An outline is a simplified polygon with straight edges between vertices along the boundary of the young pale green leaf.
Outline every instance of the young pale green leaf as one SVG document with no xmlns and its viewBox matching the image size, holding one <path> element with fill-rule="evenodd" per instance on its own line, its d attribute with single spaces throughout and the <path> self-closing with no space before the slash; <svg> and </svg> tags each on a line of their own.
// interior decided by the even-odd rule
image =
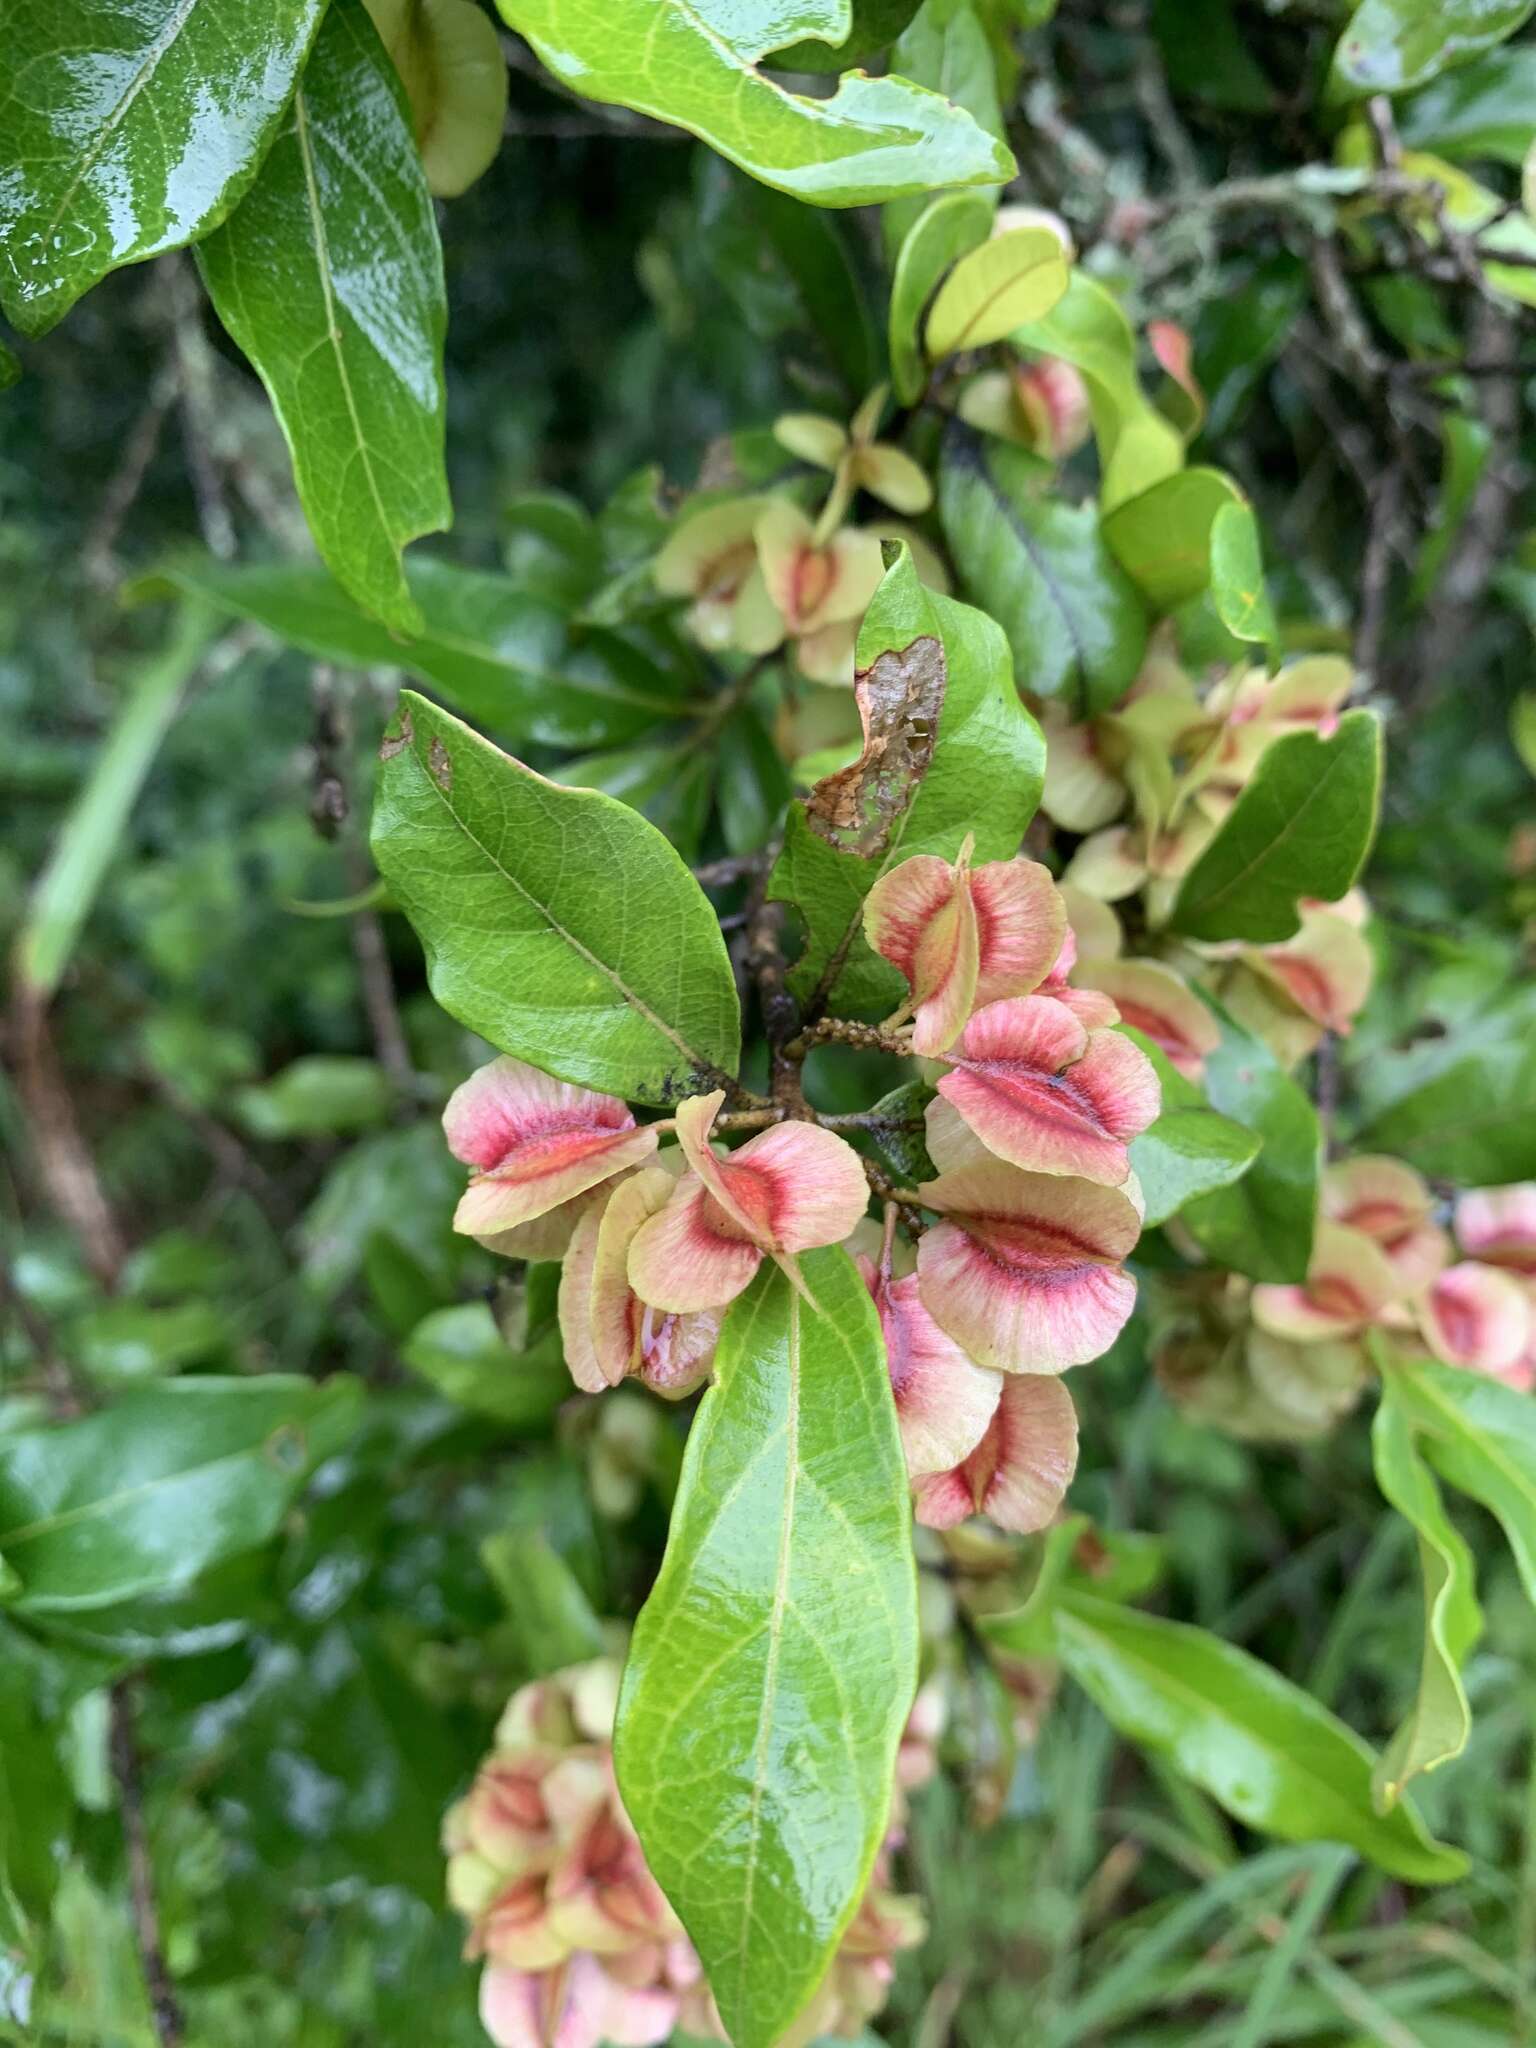
<svg viewBox="0 0 1536 2048">
<path fill-rule="evenodd" d="M 21 1583 L 9 1602 L 19 1612 L 36 1615 L 77 1613 L 186 1585 L 204 1569 L 268 1540 L 313 1465 L 344 1443 L 359 1418 L 358 1385 L 338 1378 L 322 1385 L 293 1375 L 269 1374 L 247 1380 L 196 1377 L 168 1381 L 127 1392 L 110 1407 L 77 1421 L 0 1438 L 0 1549 Z"/>
<path fill-rule="evenodd" d="M 1260 1134 L 1211 1109 L 1201 1089 L 1176 1069 L 1161 1048 L 1134 1027 L 1120 1027 L 1143 1052 L 1157 1071 L 1162 1093 L 1161 1112 L 1153 1124 L 1130 1143 L 1131 1164 L 1141 1186 L 1147 1229 L 1161 1224 L 1198 1196 L 1229 1186 L 1249 1169 L 1261 1148 Z"/>
<path fill-rule="evenodd" d="M 1487 1508 L 1500 1523 L 1529 1598 L 1536 1603 L 1536 1406 L 1528 1395 L 1480 1372 L 1446 1366 L 1426 1357 L 1388 1364 L 1384 1373 L 1390 1400 L 1416 1438 L 1419 1451 L 1446 1481 Z"/>
<path fill-rule="evenodd" d="M 726 1315 L 713 1385 L 694 1420 L 662 1569 L 636 1627 L 614 1735 L 619 1786 L 650 1865 L 698 1949 L 727 2030 L 737 2048 L 772 2048 L 812 1995 L 860 1898 L 889 1818 L 895 1750 L 916 1682 L 918 1644 L 907 1481 L 877 1317 L 847 1253 L 830 1248 L 800 1261 L 814 1309 L 770 1263 Z"/>
<path fill-rule="evenodd" d="M 508 100 L 508 68 L 493 21 L 473 0 L 365 0 L 372 20 L 406 91 L 428 186 L 436 196 L 451 197 L 462 193 L 484 173 L 500 148 Z"/>
<path fill-rule="evenodd" d="M 1417 1533 L 1424 1594 L 1424 1637 L 1418 1686 L 1409 1713 L 1378 1760 L 1372 1787 L 1379 1810 L 1391 1809 L 1411 1779 L 1461 1755 L 1471 1732 L 1471 1716 L 1461 1672 L 1481 1631 L 1482 1619 L 1475 1591 L 1473 1559 L 1469 1547 L 1447 1518 L 1439 1486 L 1418 1450 L 1412 1410 L 1400 1397 L 1398 1371 L 1390 1368 L 1383 1373 L 1383 1391 L 1371 1431 L 1375 1475 L 1384 1497 L 1411 1523 Z"/>
<path fill-rule="evenodd" d="M 1432 1840 L 1413 1808 L 1402 1802 L 1386 1815 L 1376 1813 L 1371 1800 L 1372 1752 L 1352 1731 L 1306 1693 L 1271 1668 L 1210 1633 L 1070 1591 L 1057 1600 L 1054 1612 L 1056 1653 L 1120 1732 L 1165 1759 L 1245 1824 L 1287 1840 L 1329 1839 L 1346 1844 L 1394 1875 L 1424 1884 L 1448 1882 L 1463 1874 L 1468 1862 L 1460 1852 Z"/>
<path fill-rule="evenodd" d="M 893 391 L 900 404 L 911 405 L 922 395 L 927 375 L 920 334 L 923 312 L 944 272 L 961 257 L 986 241 L 994 212 L 990 200 L 977 193 L 961 192 L 940 195 L 920 214 L 903 239 L 892 270 L 888 322 L 888 347 Z"/>
<path fill-rule="evenodd" d="M 1211 603 L 1222 626 L 1239 641 L 1261 643 L 1272 649 L 1278 648 L 1278 629 L 1265 585 L 1258 523 L 1250 504 L 1242 500 L 1217 507 L 1210 532 L 1209 557 Z"/>
<path fill-rule="evenodd" d="M 99 0 L 51 0 L 6 11 L 5 75 L 0 104 L 0 305 L 23 334 L 42 334 L 109 271 L 191 242 L 225 217 L 254 178 L 289 99 L 324 10 L 324 0 L 152 0 L 130 7 L 101 5 Z"/>
<path fill-rule="evenodd" d="M 1211 1259 L 1259 1281 L 1299 1282 L 1305 1278 L 1312 1252 L 1323 1144 L 1317 1115 L 1308 1095 L 1281 1067 L 1266 1045 L 1212 1002 L 1222 1036 L 1221 1045 L 1204 1059 L 1204 1084 L 1211 1107 L 1258 1135 L 1262 1145 L 1251 1165 L 1234 1184 L 1189 1202 L 1182 1212 L 1182 1222 Z"/>
<path fill-rule="evenodd" d="M 1020 325 L 1041 318 L 1060 300 L 1067 287 L 1069 268 L 1061 239 L 1048 228 L 1023 227 L 995 235 L 958 259 L 940 287 L 927 319 L 924 338 L 927 356 L 934 361 L 1001 340 Z"/>
<path fill-rule="evenodd" d="M 1450 1179 L 1463 1186 L 1496 1185 L 1536 1177 L 1536 1007 L 1528 998 L 1499 1004 L 1443 1039 L 1377 1058 L 1359 1072 L 1368 1111 L 1360 1145 L 1401 1157 L 1421 1172 Z"/>
<path fill-rule="evenodd" d="M 398 717 L 384 741 L 371 841 L 378 867 L 423 940 L 433 994 L 445 1010 L 496 1046 L 561 1078 L 636 1101 L 664 1104 L 690 1092 L 731 1083 L 739 1052 L 740 1018 L 734 980 L 715 914 L 675 850 L 655 828 L 627 806 L 599 792 L 563 788 L 541 777 L 414 692 L 404 692 Z"/>
<path fill-rule="evenodd" d="M 966 111 L 985 133 L 1005 145 L 1006 133 L 993 44 L 973 0 L 925 0 L 890 52 L 887 70 L 936 92 Z M 888 259 L 892 258 L 926 205 L 923 195 L 915 195 L 890 202 L 882 212 L 882 232 Z M 994 212 L 1001 188 L 995 184 L 983 195 L 990 214 Z"/>
<path fill-rule="evenodd" d="M 915 853 L 935 853 L 952 860 L 970 832 L 978 863 L 1013 857 L 1038 803 L 1044 772 L 1044 743 L 1037 724 L 1019 701 L 1006 644 L 993 620 L 922 585 L 905 548 L 880 584 L 859 632 L 856 661 L 868 707 L 868 735 L 860 763 L 821 783 L 788 813 L 784 850 L 770 878 L 770 896 L 795 905 L 806 930 L 806 946 L 790 977 L 796 994 L 817 1001 L 833 996 L 855 1007 L 894 1005 L 903 987 L 899 975 L 870 951 L 862 931 L 863 900 L 881 872 Z"/>
<path fill-rule="evenodd" d="M 1086 383 L 1102 474 L 1099 501 L 1105 516 L 1184 466 L 1184 443 L 1174 425 L 1146 398 L 1136 368 L 1136 338 L 1118 301 L 1105 286 L 1078 269 L 1073 271 L 1064 297 L 1045 317 L 1019 329 L 1011 339 L 1023 353 L 1059 356 L 1079 369 Z"/>
<path fill-rule="evenodd" d="M 1193 468 L 1176 472 L 1118 506 L 1103 522 L 1104 537 L 1114 555 L 1157 611 L 1166 612 L 1197 595 L 1212 582 L 1212 537 L 1214 524 L 1223 508 L 1245 503 L 1236 485 L 1222 473 L 1208 468 Z"/>
<path fill-rule="evenodd" d="M 442 262 L 434 215 L 403 92 L 361 0 L 332 0 L 287 118 L 235 215 L 198 245 L 199 266 L 219 317 L 265 384 L 292 455 L 296 485 L 319 550 L 338 579 L 361 604 L 397 632 L 420 633 L 423 621 L 405 579 L 400 551 L 412 538 L 447 526 L 452 518 L 444 466 L 443 340 L 446 320 Z"/>
<path fill-rule="evenodd" d="M 790 92 L 758 69 L 759 60 L 807 35 L 829 38 L 847 25 L 847 12 L 833 0 L 805 0 L 793 7 L 762 0 L 702 10 L 689 0 L 497 0 L 507 24 L 526 37 L 554 76 L 583 96 L 626 106 L 688 130 L 756 178 L 806 201 L 824 205 L 860 205 L 939 186 L 1003 181 L 1014 174 L 1013 156 L 957 105 L 899 76 L 844 75 L 831 98 L 815 99 Z"/>
<path fill-rule="evenodd" d="M 524 1355 L 513 1353 L 485 1301 L 472 1301 L 436 1309 L 419 1322 L 399 1349 L 402 1361 L 452 1403 L 526 1433 L 545 1424 L 572 1389 L 554 1334 L 538 1340 Z"/>
<path fill-rule="evenodd" d="M 1184 879 L 1170 919 L 1172 930 L 1206 941 L 1242 939 L 1261 944 L 1287 939 L 1299 929 L 1298 899 L 1339 900 L 1358 879 L 1374 836 L 1380 797 L 1382 750 L 1380 721 L 1371 711 L 1345 711 L 1334 734 L 1325 739 L 1310 731 L 1291 732 L 1270 744 L 1232 811 Z"/>
<path fill-rule="evenodd" d="M 419 637 L 398 639 L 316 564 L 226 566 L 208 558 L 176 563 L 141 586 L 151 592 L 165 583 L 257 624 L 311 656 L 356 667 L 397 666 L 430 685 L 454 707 L 516 743 L 586 749 L 621 744 L 685 713 L 681 680 L 620 635 L 599 630 L 572 636 L 559 607 L 509 577 L 422 556 L 410 564 L 408 586 L 424 622 Z"/>
<path fill-rule="evenodd" d="M 1362 0 L 1347 24 L 1335 54 L 1332 83 L 1338 98 L 1406 91 L 1513 34 L 1532 14 L 1532 0 Z"/>
<path fill-rule="evenodd" d="M 1110 708 L 1132 684 L 1145 653 L 1149 621 L 1143 598 L 1106 546 L 1094 505 L 1068 505 L 1056 491 L 1054 465 L 1020 447 L 985 437 L 956 422 L 945 436 L 940 477 L 940 507 L 943 527 L 967 594 L 1001 625 L 1009 640 L 1020 687 L 1043 697 L 1064 696 L 1082 718 Z"/>
</svg>

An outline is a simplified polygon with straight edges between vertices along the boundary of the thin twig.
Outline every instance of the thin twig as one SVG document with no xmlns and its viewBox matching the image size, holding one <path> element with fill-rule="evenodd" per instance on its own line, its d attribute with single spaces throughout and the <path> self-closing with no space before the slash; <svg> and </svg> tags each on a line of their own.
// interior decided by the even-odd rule
<svg viewBox="0 0 1536 2048">
<path fill-rule="evenodd" d="M 130 1680 L 117 1680 L 111 1688 L 110 1757 L 118 1792 L 126 1848 L 135 1934 L 157 2037 L 162 2048 L 179 2048 L 186 2035 L 183 2013 L 165 1957 L 154 1890 L 153 1870 L 143 1812 L 142 1770 L 136 1735 L 136 1720 Z"/>
<path fill-rule="evenodd" d="M 159 271 L 164 280 L 172 315 L 173 352 L 180 384 L 180 407 L 184 441 L 202 537 L 211 552 L 223 560 L 236 553 L 236 538 L 215 453 L 217 434 L 216 403 L 213 387 L 215 359 L 203 325 L 202 304 L 188 264 L 179 253 L 160 258 Z"/>
</svg>

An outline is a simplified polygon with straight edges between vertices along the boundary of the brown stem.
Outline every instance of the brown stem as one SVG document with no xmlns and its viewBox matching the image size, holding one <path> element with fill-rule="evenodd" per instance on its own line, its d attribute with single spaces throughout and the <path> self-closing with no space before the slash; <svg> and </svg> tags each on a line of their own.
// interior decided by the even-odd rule
<svg viewBox="0 0 1536 2048">
<path fill-rule="evenodd" d="M 157 2038 L 163 2048 L 179 2048 L 186 2036 L 183 2013 L 165 1957 L 154 1891 L 153 1871 L 144 1819 L 142 1773 L 130 1680 L 121 1678 L 111 1687 L 110 1750 L 112 1768 L 118 1791 L 126 1847 L 135 1933 Z"/>
<path fill-rule="evenodd" d="M 856 1049 L 885 1051 L 904 1057 L 912 1054 L 910 1033 L 886 1026 L 875 1026 L 848 1019 L 822 1018 L 809 1025 L 786 1045 L 785 1052 L 788 1058 L 802 1061 L 816 1044 L 837 1043 Z"/>
<path fill-rule="evenodd" d="M 18 1092 L 32 1140 L 38 1171 L 48 1201 L 78 1238 L 91 1271 L 106 1290 L 116 1287 L 127 1249 L 81 1132 L 52 1039 L 47 998 L 18 980 L 11 1008 L 11 1042 Z"/>
</svg>

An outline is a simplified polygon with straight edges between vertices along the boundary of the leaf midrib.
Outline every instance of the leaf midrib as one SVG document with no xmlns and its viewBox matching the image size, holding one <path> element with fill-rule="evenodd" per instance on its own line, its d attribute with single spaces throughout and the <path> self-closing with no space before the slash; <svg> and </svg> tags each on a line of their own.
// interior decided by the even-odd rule
<svg viewBox="0 0 1536 2048">
<path fill-rule="evenodd" d="M 766 1655 L 757 1736 L 754 1749 L 738 1945 L 737 2003 L 740 2007 L 746 1996 L 745 1975 L 759 1862 L 763 1804 L 768 1787 L 768 1750 L 772 1734 L 790 1578 L 799 1475 L 799 1416 L 801 1353 L 801 1308 L 798 1296 L 791 1288 L 789 1300 L 784 1497 L 772 1599 L 768 1623 Z"/>
</svg>

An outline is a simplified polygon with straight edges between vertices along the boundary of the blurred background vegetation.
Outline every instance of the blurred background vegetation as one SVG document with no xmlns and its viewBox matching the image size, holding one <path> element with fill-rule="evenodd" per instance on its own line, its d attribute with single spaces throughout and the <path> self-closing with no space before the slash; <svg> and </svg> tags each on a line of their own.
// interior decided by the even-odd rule
<svg viewBox="0 0 1536 2048">
<path fill-rule="evenodd" d="M 659 1553 L 683 1424 L 631 1396 L 573 1414 L 544 1299 L 499 1287 L 490 1257 L 448 1229 L 458 1181 L 435 1119 L 477 1050 L 427 999 L 417 946 L 388 909 L 324 910 L 366 893 L 370 770 L 395 679 L 334 673 L 240 633 L 182 703 L 120 842 L 53 1017 L 66 1084 L 129 1250 L 110 1294 L 45 1201 L 12 1093 L 0 1086 L 8 1313 L 0 1340 L 0 1431 L 38 1419 L 62 1378 L 91 1398 L 185 1372 L 359 1374 L 366 1418 L 273 1541 L 170 1601 L 141 1600 L 33 1638 L 0 1620 L 0 2039 L 47 2047 L 152 2048 L 107 1707 L 126 1686 L 138 1729 L 143 1823 L 166 1949 L 195 2044 L 300 2048 L 481 2041 L 459 1929 L 442 1904 L 438 1819 L 478 1759 L 505 1691 L 547 1660 L 563 1621 L 529 1595 L 528 1561 L 553 1552 L 598 1614 L 633 1615 Z M 1527 964 L 1536 870 L 1531 772 L 1509 739 L 1529 670 L 1536 550 L 1523 530 L 1529 425 L 1488 422 L 1484 383 L 1460 378 L 1431 421 L 1339 353 L 1316 263 L 1286 213 L 1222 213 L 1202 193 L 1330 158 L 1319 81 L 1343 11 L 1323 1 L 1068 6 L 1027 44 L 1009 127 L 1036 197 L 1063 207 L 1136 311 L 1186 323 L 1211 409 L 1202 449 L 1255 496 L 1291 641 L 1347 645 L 1363 577 L 1385 575 L 1373 672 L 1389 724 L 1388 812 L 1370 877 L 1386 970 L 1344 1064 L 1366 1065 L 1483 1009 Z M 1423 1896 L 1329 1848 L 1268 1850 L 1125 1748 L 1080 1695 L 1041 1715 L 1040 1742 L 1015 1767 L 984 1669 L 948 1743 L 953 1770 L 918 1798 L 904 1870 L 929 1905 L 932 1940 L 904 1962 L 881 2035 L 897 2048 L 1300 2043 L 1458 2048 L 1536 2040 L 1536 1647 L 1509 1562 L 1469 1509 L 1490 1625 L 1468 1673 L 1477 1729 L 1468 1753 L 1421 1788 L 1430 1824 L 1474 1854 L 1472 1877 Z M 771 234 L 772 198 L 675 134 L 556 97 L 515 68 L 510 143 L 481 183 L 442 211 L 449 286 L 450 463 L 458 525 L 436 549 L 490 567 L 505 559 L 508 504 L 534 486 L 568 491 L 593 508 L 645 464 L 691 484 L 716 437 L 809 402 L 842 408 L 841 363 Z M 168 629 L 164 606 L 121 596 L 175 550 L 235 544 L 247 559 L 295 542 L 285 456 L 259 390 L 204 316 L 177 259 L 114 275 L 81 304 L 0 402 L 0 928 L 7 934 L 117 710 Z M 1253 1649 L 1377 1739 L 1410 1693 L 1423 1621 L 1411 1533 L 1383 1513 L 1359 1423 L 1302 1450 L 1246 1448 L 1184 1421 L 1152 1383 L 1137 1322 L 1087 1386 L 1082 1507 L 1163 1540 L 1165 1608 Z M 1408 363 L 1476 350 L 1479 309 L 1408 275 L 1383 274 L 1362 299 L 1373 345 Z M 1512 472 L 1476 561 L 1465 533 L 1491 450 Z M 855 215 L 836 229 L 857 275 L 874 288 L 878 223 Z M 1494 53 L 1512 99 L 1536 66 L 1529 36 Z M 1383 571 L 1368 560 L 1385 501 L 1402 506 Z"/>
</svg>

